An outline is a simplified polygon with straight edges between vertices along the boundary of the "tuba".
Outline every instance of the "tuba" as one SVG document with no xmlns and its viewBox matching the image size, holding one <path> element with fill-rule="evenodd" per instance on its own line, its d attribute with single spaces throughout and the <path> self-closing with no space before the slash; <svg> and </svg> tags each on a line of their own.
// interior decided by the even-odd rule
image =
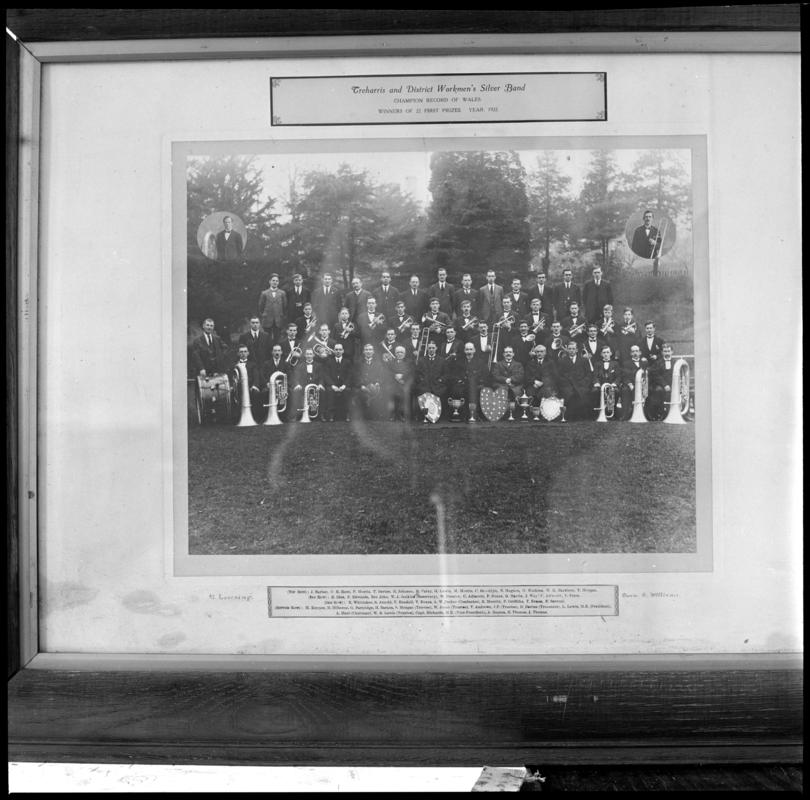
<svg viewBox="0 0 810 800">
<path fill-rule="evenodd" d="M 238 378 L 238 384 L 239 398 L 241 410 L 240 418 L 237 424 L 238 427 L 254 426 L 257 425 L 252 413 L 251 407 L 250 390 L 246 365 L 242 362 L 238 362 L 235 367 Z"/>
<path fill-rule="evenodd" d="M 684 416 L 688 413 L 690 402 L 690 373 L 689 366 L 685 359 L 679 357 L 673 365 L 673 374 L 668 414 L 663 421 L 670 424 L 685 424 Z"/>
<path fill-rule="evenodd" d="M 614 417 L 616 401 L 616 384 L 606 382 L 601 385 L 600 392 L 600 402 L 599 413 L 596 422 L 606 422 Z"/>
<path fill-rule="evenodd" d="M 635 423 L 645 423 L 647 420 L 644 411 L 644 405 L 648 395 L 648 376 L 647 369 L 642 367 L 637 370 L 635 374 L 633 408 L 632 415 L 629 421 Z"/>
<path fill-rule="evenodd" d="M 304 408 L 299 410 L 303 413 L 301 423 L 308 423 L 317 418 L 319 411 L 320 390 L 317 384 L 311 383 L 304 388 Z"/>
<path fill-rule="evenodd" d="M 288 383 L 286 374 L 280 370 L 273 373 L 270 377 L 268 385 L 269 391 L 269 400 L 268 404 L 269 410 L 267 418 L 264 424 L 269 426 L 283 424 L 278 415 L 286 409 L 288 394 Z"/>
</svg>

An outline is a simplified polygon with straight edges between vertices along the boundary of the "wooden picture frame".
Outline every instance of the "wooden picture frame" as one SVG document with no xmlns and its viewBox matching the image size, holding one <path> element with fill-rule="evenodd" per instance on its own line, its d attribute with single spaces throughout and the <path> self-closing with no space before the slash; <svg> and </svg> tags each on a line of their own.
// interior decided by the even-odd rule
<svg viewBox="0 0 810 800">
<path fill-rule="evenodd" d="M 37 422 L 31 396 L 37 356 L 16 321 L 27 312 L 18 299 L 36 295 L 35 272 L 20 272 L 19 250 L 35 250 L 38 177 L 36 144 L 16 133 L 37 128 L 40 64 L 65 60 L 97 61 L 265 56 L 269 35 L 280 53 L 306 55 L 374 50 L 384 39 L 391 52 L 526 53 L 539 46 L 558 51 L 693 52 L 797 51 L 799 5 L 561 12 L 435 12 L 232 11 L 184 10 L 12 9 L 6 19 L 17 40 L 7 36 L 6 368 L 9 391 L 7 414 L 9 760 L 254 764 L 474 765 L 492 763 L 605 765 L 791 763 L 801 762 L 802 678 L 799 657 L 774 655 L 692 655 L 601 658 L 353 658 L 315 659 L 279 658 L 271 667 L 237 669 L 217 659 L 181 668 L 174 659 L 99 660 L 99 670 L 78 669 L 63 661 L 55 668 L 39 650 L 35 632 L 20 627 L 20 619 L 36 610 L 36 543 L 26 536 L 35 525 Z M 633 44 L 611 32 L 643 31 Z M 497 35 L 490 32 L 497 13 Z"/>
</svg>

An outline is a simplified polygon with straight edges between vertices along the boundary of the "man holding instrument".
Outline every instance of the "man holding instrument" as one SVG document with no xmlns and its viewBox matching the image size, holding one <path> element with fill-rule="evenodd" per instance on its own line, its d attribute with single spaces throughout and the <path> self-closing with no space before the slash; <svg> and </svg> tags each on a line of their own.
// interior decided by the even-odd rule
<svg viewBox="0 0 810 800">
<path fill-rule="evenodd" d="M 631 243 L 631 248 L 636 255 L 646 259 L 651 259 L 660 256 L 663 242 L 658 229 L 652 224 L 653 220 L 653 212 L 649 209 L 644 211 L 642 219 L 642 225 L 636 228 L 633 235 Z"/>
</svg>

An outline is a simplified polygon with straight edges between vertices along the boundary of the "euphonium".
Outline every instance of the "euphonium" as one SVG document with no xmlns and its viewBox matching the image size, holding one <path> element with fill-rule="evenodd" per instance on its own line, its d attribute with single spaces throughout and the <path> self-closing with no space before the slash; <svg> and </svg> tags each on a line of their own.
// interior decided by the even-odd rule
<svg viewBox="0 0 810 800">
<path fill-rule="evenodd" d="M 629 421 L 636 423 L 646 423 L 647 421 L 644 411 L 644 405 L 648 395 L 648 381 L 647 370 L 644 368 L 639 368 L 635 374 L 633 408 L 632 415 Z"/>
<path fill-rule="evenodd" d="M 269 391 L 269 400 L 268 404 L 269 410 L 267 418 L 264 424 L 269 426 L 283 424 L 278 415 L 286 409 L 288 393 L 288 386 L 287 377 L 285 373 L 279 370 L 273 373 L 270 377 L 268 385 Z"/>
<path fill-rule="evenodd" d="M 600 404 L 599 413 L 596 422 L 606 422 L 613 417 L 615 412 L 616 390 L 616 384 L 606 382 L 601 385 L 600 392 Z"/>
<path fill-rule="evenodd" d="M 238 385 L 241 410 L 240 418 L 237 426 L 241 427 L 258 425 L 253 417 L 251 408 L 250 391 L 246 364 L 242 362 L 236 363 L 236 371 L 238 375 Z"/>
<path fill-rule="evenodd" d="M 305 386 L 304 391 L 304 408 L 299 410 L 304 413 L 300 421 L 303 423 L 308 423 L 313 419 L 317 418 L 319 411 L 319 388 L 317 384 L 311 383 Z"/>
<path fill-rule="evenodd" d="M 669 412 L 663 421 L 670 424 L 686 424 L 683 417 L 689 411 L 690 391 L 690 372 L 688 363 L 680 357 L 674 364 L 670 398 L 669 403 Z"/>
<path fill-rule="evenodd" d="M 317 357 L 323 358 L 327 355 L 334 355 L 334 349 L 329 347 L 325 341 L 315 338 L 314 353 Z"/>
</svg>

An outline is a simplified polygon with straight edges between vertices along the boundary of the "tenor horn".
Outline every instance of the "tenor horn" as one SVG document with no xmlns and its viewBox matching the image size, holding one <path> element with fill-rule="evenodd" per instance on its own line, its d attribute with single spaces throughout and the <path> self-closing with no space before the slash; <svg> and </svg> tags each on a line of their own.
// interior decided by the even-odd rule
<svg viewBox="0 0 810 800">
<path fill-rule="evenodd" d="M 685 424 L 684 415 L 689 411 L 690 389 L 690 372 L 688 363 L 680 357 L 674 364 L 668 416 L 662 421 L 671 424 Z"/>
<path fill-rule="evenodd" d="M 291 367 L 297 366 L 302 355 L 302 351 L 301 346 L 295 345 L 287 356 L 285 360 Z"/>
<path fill-rule="evenodd" d="M 269 400 L 268 404 L 269 410 L 267 418 L 263 425 L 271 426 L 283 424 L 279 416 L 279 412 L 283 412 L 286 408 L 288 393 L 288 386 L 287 377 L 284 372 L 279 370 L 273 373 L 270 377 L 268 385 L 269 393 Z"/>
<path fill-rule="evenodd" d="M 648 383 L 647 370 L 644 368 L 639 368 L 635 374 L 633 408 L 632 414 L 629 421 L 633 423 L 646 423 L 647 421 L 644 411 L 644 405 L 648 395 Z"/>
<path fill-rule="evenodd" d="M 599 413 L 596 422 L 606 422 L 614 417 L 615 412 L 616 390 L 616 385 L 612 383 L 604 382 L 600 389 L 600 402 Z"/>
<path fill-rule="evenodd" d="M 308 423 L 317 418 L 319 411 L 319 388 L 317 384 L 312 383 L 305 385 L 304 392 L 304 408 L 299 410 L 304 414 L 301 419 L 301 423 Z"/>
<path fill-rule="evenodd" d="M 240 403 L 241 410 L 239 422 L 237 424 L 238 427 L 256 426 L 257 424 L 253 416 L 251 408 L 250 391 L 247 370 L 245 363 L 241 362 L 236 364 L 236 371 L 238 375 L 238 383 Z"/>
</svg>

